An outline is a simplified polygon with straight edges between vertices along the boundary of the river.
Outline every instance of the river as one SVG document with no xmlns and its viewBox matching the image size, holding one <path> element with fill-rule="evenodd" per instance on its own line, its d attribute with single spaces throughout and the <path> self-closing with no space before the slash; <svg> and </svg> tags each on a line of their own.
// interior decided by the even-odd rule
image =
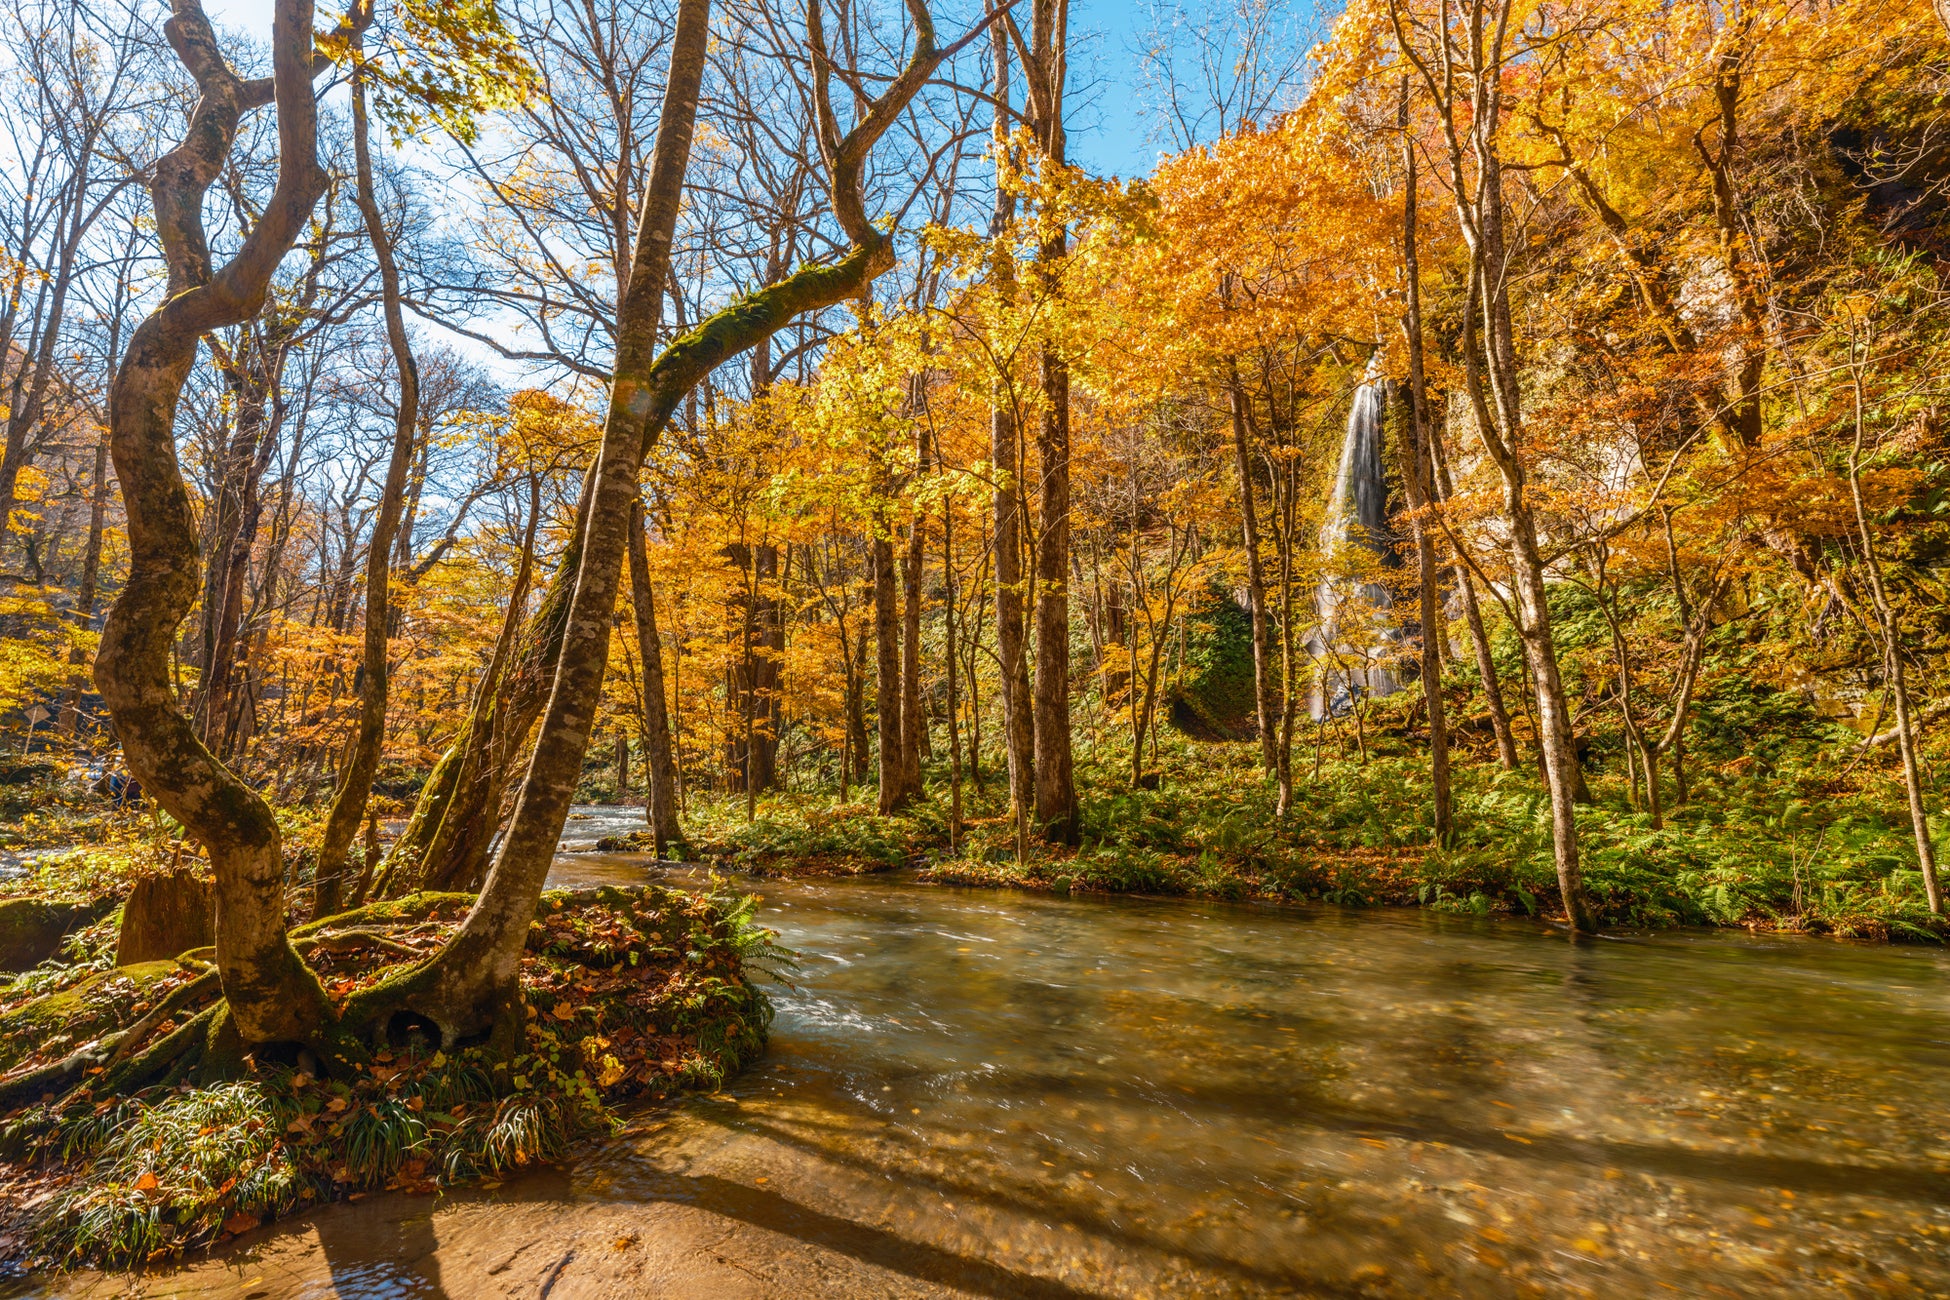
<svg viewBox="0 0 1950 1300">
<path fill-rule="evenodd" d="M 80 1275 L 25 1292 L 49 1296 L 312 1297 L 1080 1297 L 1950 1294 L 1950 957 L 1934 950 L 1689 932 L 1571 941 L 1539 924 L 1438 914 L 1054 897 L 922 886 L 897 876 L 803 882 L 732 880 L 763 894 L 762 916 L 801 957 L 794 988 L 779 988 L 771 1054 L 723 1092 L 639 1116 L 628 1133 L 554 1170 L 444 1197 L 375 1196 L 271 1225 L 211 1258 L 137 1280 Z M 558 884 L 640 880 L 657 869 L 634 856 L 574 852 L 557 863 Z M 576 849 L 615 829 L 621 810 L 579 809 L 564 845 Z"/>
</svg>

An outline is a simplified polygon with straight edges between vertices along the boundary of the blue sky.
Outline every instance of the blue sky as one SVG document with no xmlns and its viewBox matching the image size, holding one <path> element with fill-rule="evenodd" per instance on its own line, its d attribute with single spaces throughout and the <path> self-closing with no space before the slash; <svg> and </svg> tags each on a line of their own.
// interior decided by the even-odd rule
<svg viewBox="0 0 1950 1300">
<path fill-rule="evenodd" d="M 1071 27 L 1072 39 L 1070 152 L 1074 161 L 1095 172 L 1129 177 L 1151 171 L 1158 149 L 1145 141 L 1144 119 L 1135 92 L 1137 61 L 1132 49 L 1147 23 L 1137 0 L 1072 0 Z M 271 23 L 272 0 L 205 0 L 205 12 L 222 28 L 244 31 L 268 43 Z"/>
</svg>

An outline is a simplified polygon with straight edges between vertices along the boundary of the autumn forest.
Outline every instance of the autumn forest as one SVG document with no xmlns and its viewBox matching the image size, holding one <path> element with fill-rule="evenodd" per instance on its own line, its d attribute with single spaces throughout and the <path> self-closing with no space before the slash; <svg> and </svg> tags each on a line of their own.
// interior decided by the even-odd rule
<svg viewBox="0 0 1950 1300">
<path fill-rule="evenodd" d="M 1950 939 L 1939 861 L 1950 643 L 1950 20 L 1924 0 L 1245 0 L 1147 5 L 1121 38 L 1063 0 L 355 0 L 349 9 L 279 0 L 217 14 L 195 0 L 9 0 L 0 27 L 0 949 L 5 1253 L 22 1268 L 165 1261 L 343 1196 L 475 1184 L 569 1152 L 631 1108 L 721 1087 L 763 1057 L 777 996 L 762 974 L 814 961 L 753 896 L 781 889 L 957 887 L 954 898 L 1171 899 L 1174 907 L 1417 908 L 1427 924 L 1526 926 L 1562 946 L 1702 928 L 1922 946 Z M 1091 167 L 1073 136 L 1127 128 L 1156 162 L 1130 176 Z"/>
</svg>

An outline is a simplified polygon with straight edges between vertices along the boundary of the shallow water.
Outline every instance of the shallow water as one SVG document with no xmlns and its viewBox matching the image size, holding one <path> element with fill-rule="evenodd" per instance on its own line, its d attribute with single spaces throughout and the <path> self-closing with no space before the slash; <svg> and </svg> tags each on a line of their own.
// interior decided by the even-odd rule
<svg viewBox="0 0 1950 1300">
<path fill-rule="evenodd" d="M 373 1197 L 268 1228 L 227 1255 L 137 1284 L 147 1296 L 1045 1296 L 1950 1294 L 1950 959 L 1935 951 L 1698 934 L 1619 936 L 1577 945 L 1537 924 L 1397 912 L 1049 898 L 868 879 L 756 883 L 764 917 L 802 957 L 796 989 L 779 989 L 771 1055 L 724 1092 L 641 1118 L 632 1134 L 556 1171 L 452 1198 Z M 640 880 L 655 870 L 637 856 L 573 853 L 558 862 L 558 884 Z M 587 843 L 641 816 L 582 809 L 566 841 Z M 115 1294 L 127 1280 L 79 1278 L 47 1294 Z"/>
</svg>

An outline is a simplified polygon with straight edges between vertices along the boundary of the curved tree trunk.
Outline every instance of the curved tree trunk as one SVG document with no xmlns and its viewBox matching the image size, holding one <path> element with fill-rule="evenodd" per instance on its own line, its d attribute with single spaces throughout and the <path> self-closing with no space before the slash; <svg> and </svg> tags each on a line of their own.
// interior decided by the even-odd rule
<svg viewBox="0 0 1950 1300">
<path fill-rule="evenodd" d="M 390 611 L 391 551 L 402 513 L 408 471 L 414 454 L 419 404 L 418 371 L 404 324 L 399 275 L 390 237 L 376 197 L 370 152 L 364 78 L 356 63 L 362 52 L 358 42 L 353 43 L 352 117 L 357 199 L 380 273 L 386 330 L 399 381 L 394 440 L 377 516 L 368 542 L 361 705 L 356 738 L 325 823 L 315 878 L 314 918 L 330 915 L 340 910 L 348 851 L 363 818 L 383 745 L 389 687 L 387 658 Z"/>
<path fill-rule="evenodd" d="M 182 142 L 159 160 L 150 186 L 169 278 L 162 304 L 135 330 L 110 387 L 111 454 L 124 495 L 130 553 L 130 576 L 108 615 L 96 664 L 96 683 L 110 709 L 129 767 L 146 790 L 209 851 L 216 877 L 216 957 L 232 1024 L 243 1042 L 316 1041 L 336 1020 L 332 1002 L 287 940 L 281 836 L 269 805 L 207 750 L 177 703 L 171 667 L 171 644 L 197 596 L 201 568 L 193 512 L 176 456 L 175 408 L 204 334 L 247 320 L 261 306 L 276 268 L 302 231 L 327 183 L 317 157 L 311 0 L 277 0 L 273 26 L 273 79 L 244 82 L 229 68 L 197 0 L 176 0 L 165 30 L 179 59 L 198 84 L 199 97 Z M 232 260 L 213 271 L 200 213 L 205 193 L 228 159 L 243 112 L 276 100 L 279 173 L 273 195 Z"/>
</svg>

